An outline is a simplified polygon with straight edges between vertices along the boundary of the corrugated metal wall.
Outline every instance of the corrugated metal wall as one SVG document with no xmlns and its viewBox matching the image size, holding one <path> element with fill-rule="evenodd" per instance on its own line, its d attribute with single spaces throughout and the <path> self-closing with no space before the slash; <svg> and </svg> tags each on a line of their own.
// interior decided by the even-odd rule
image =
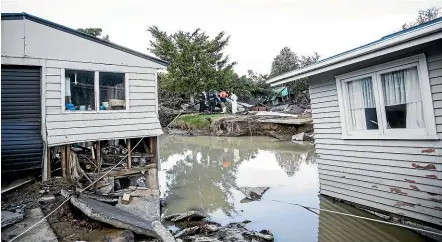
<svg viewBox="0 0 442 242">
<path fill-rule="evenodd" d="M 2 174 L 17 171 L 40 169 L 42 162 L 42 150 L 41 122 L 40 67 L 14 66 L 2 65 L 1 70 L 1 162 Z M 23 173 L 17 173 L 16 176 Z"/>
<path fill-rule="evenodd" d="M 316 79 L 312 78 L 309 84 L 312 102 L 317 158 L 319 172 L 321 193 L 327 195 L 371 207 L 436 224 L 442 225 L 442 142 L 437 140 L 341 140 L 341 124 L 336 85 L 334 75 L 324 76 Z M 442 49 L 440 48 L 442 40 L 434 48 L 421 50 L 426 54 L 438 135 L 442 139 Z M 419 51 L 414 50 L 414 54 Z"/>
</svg>

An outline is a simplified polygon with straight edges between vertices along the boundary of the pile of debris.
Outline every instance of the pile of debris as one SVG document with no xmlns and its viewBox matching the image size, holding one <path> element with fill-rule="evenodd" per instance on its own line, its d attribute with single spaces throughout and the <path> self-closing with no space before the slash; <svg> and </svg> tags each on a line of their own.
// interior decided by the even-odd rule
<svg viewBox="0 0 442 242">
<path fill-rule="evenodd" d="M 182 213 L 177 213 L 166 216 L 162 219 L 172 222 L 181 229 L 175 232 L 173 236 L 178 241 L 190 241 L 194 242 L 201 241 L 210 242 L 233 241 L 248 241 L 265 242 L 274 240 L 274 236 L 269 230 L 253 231 L 247 229 L 246 225 L 252 221 L 247 220 L 239 223 L 234 222 L 223 226 L 218 223 L 209 221 L 207 220 L 208 216 L 198 211 L 190 211 Z M 238 189 L 246 196 L 243 200 L 253 201 L 260 200 L 263 195 L 270 187 L 239 187 Z"/>
</svg>

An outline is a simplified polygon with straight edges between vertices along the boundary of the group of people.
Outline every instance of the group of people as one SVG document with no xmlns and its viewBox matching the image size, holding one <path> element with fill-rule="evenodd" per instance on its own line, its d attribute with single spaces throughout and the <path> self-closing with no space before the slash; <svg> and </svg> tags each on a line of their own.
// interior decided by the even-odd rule
<svg viewBox="0 0 442 242">
<path fill-rule="evenodd" d="M 221 113 L 226 113 L 227 109 L 226 106 L 226 102 L 229 100 L 231 103 L 232 109 L 232 113 L 235 114 L 237 110 L 237 96 L 232 92 L 221 90 L 218 92 L 213 91 L 215 90 L 210 90 L 207 94 L 204 90 L 200 95 L 199 104 L 200 102 L 200 112 L 204 112 L 207 108 L 209 113 L 213 113 L 215 108 L 219 103 L 221 107 Z"/>
</svg>

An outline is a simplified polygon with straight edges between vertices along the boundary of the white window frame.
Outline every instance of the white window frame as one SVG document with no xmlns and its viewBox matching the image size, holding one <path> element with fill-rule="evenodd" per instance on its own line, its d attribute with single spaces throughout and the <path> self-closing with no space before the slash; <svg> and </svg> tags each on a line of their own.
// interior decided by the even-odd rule
<svg viewBox="0 0 442 242">
<path fill-rule="evenodd" d="M 73 68 L 62 68 L 61 71 L 61 98 L 62 102 L 61 103 L 62 113 L 74 114 L 95 113 L 106 113 L 119 112 L 117 113 L 125 112 L 129 112 L 129 74 L 124 72 L 111 71 L 101 70 L 89 70 Z M 94 72 L 94 90 L 95 110 L 77 111 L 70 111 L 65 109 L 65 93 L 66 89 L 65 82 L 65 70 L 70 70 L 87 71 Z M 123 73 L 125 77 L 125 109 L 121 110 L 100 110 L 100 106 L 101 106 L 100 102 L 99 87 L 99 74 L 100 72 Z"/>
<path fill-rule="evenodd" d="M 424 54 L 417 55 L 375 66 L 337 76 L 335 77 L 336 81 L 342 130 L 342 139 L 402 139 L 423 140 L 428 139 L 435 140 L 440 138 L 437 135 L 431 90 L 426 58 Z M 418 71 L 420 89 L 421 93 L 426 128 L 420 129 L 387 129 L 386 116 L 384 105 L 384 100 L 381 82 L 381 74 L 398 70 L 406 69 L 412 67 L 416 67 Z M 345 84 L 350 81 L 361 79 L 362 78 L 371 77 L 379 128 L 376 130 L 350 130 L 348 124 L 351 122 L 349 113 L 350 109 L 348 91 Z"/>
</svg>

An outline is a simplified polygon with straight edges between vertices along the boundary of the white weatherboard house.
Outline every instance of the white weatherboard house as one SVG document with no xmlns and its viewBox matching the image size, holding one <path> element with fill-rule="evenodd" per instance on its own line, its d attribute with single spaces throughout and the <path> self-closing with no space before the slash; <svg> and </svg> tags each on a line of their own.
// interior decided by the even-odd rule
<svg viewBox="0 0 442 242">
<path fill-rule="evenodd" d="M 69 28 L 25 13 L 2 13 L 1 28 L 1 112 L 2 129 L 1 150 L 2 175 L 18 176 L 19 172 L 23 172 L 44 166 L 43 177 L 50 175 L 47 159 L 47 148 L 82 142 L 97 142 L 107 140 L 125 139 L 146 137 L 155 138 L 162 133 L 157 114 L 158 110 L 157 89 L 157 70 L 166 68 L 167 63 L 158 59 L 129 49 L 101 39 L 90 36 Z M 153 149 L 156 145 L 156 138 L 151 143 Z"/>
<path fill-rule="evenodd" d="M 320 193 L 376 210 L 398 215 L 434 225 L 442 226 L 442 26 L 442 17 L 430 22 L 386 36 L 376 41 L 320 61 L 313 65 L 283 74 L 267 81 L 275 86 L 307 77 L 310 89 L 320 183 Z"/>
</svg>

